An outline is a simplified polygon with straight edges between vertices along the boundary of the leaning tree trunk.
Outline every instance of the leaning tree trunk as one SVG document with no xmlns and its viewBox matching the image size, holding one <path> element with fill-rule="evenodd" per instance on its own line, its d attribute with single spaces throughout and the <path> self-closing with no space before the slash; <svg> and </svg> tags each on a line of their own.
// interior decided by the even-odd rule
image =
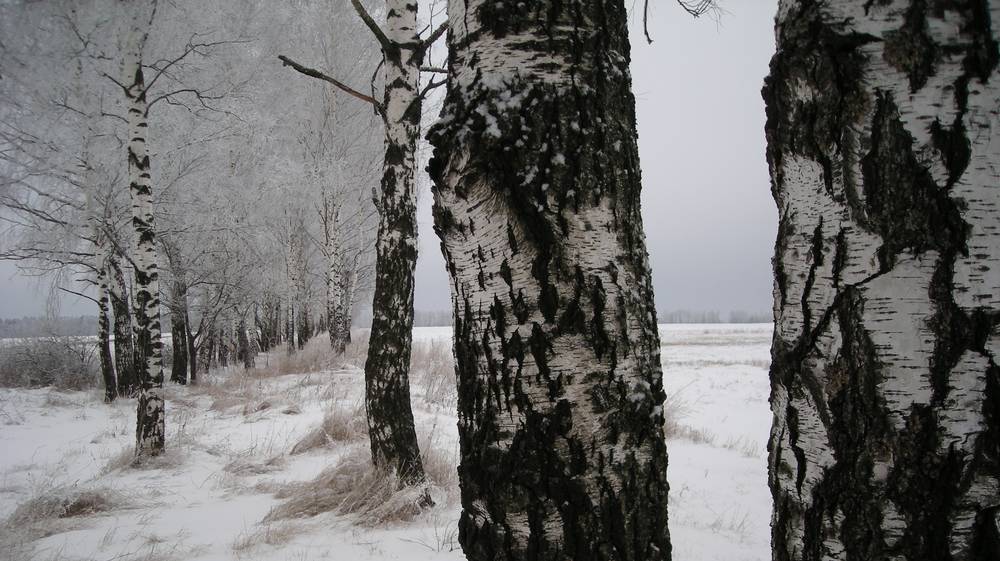
<svg viewBox="0 0 1000 561">
<path fill-rule="evenodd" d="M 458 537 L 469 560 L 664 560 L 670 558 L 662 377 L 649 267 L 640 213 L 640 174 L 630 76 L 626 9 L 623 1 L 570 3 L 546 0 L 516 7 L 487 0 L 450 0 L 449 85 L 442 120 L 432 129 L 435 229 L 440 237 L 451 281 L 454 310 L 462 503 Z"/>
<path fill-rule="evenodd" d="M 134 0 L 135 15 L 125 43 L 123 72 L 128 109 L 127 117 L 129 141 L 127 145 L 130 195 L 132 206 L 132 222 L 134 229 L 133 259 L 135 272 L 135 323 L 138 376 L 141 386 L 137 409 L 136 456 L 156 456 L 164 450 L 165 416 L 164 400 L 161 394 L 163 378 L 158 270 L 150 171 L 150 162 L 146 140 L 148 131 L 148 104 L 143 73 L 142 53 L 152 15 L 147 0 Z"/>
<path fill-rule="evenodd" d="M 110 265 L 111 273 L 115 277 L 114 282 L 110 284 L 109 292 L 111 304 L 114 314 L 114 348 L 118 395 L 124 397 L 132 397 L 138 394 L 139 386 L 136 371 L 134 339 L 134 333 L 132 327 L 132 315 L 125 278 L 117 261 L 113 257 Z"/>
<path fill-rule="evenodd" d="M 1000 172 L 1000 80 L 994 19 L 1000 20 L 1000 2 L 874 2 L 862 0 L 782 1 L 777 22 L 778 46 L 766 84 L 768 159 L 780 221 L 775 258 L 775 326 L 771 372 L 773 425 L 769 446 L 769 480 L 774 502 L 772 533 L 774 560 L 866 559 L 983 561 L 1000 559 L 1000 275 Z"/>
<path fill-rule="evenodd" d="M 421 111 L 419 84 L 422 50 L 418 49 L 417 4 L 406 0 L 387 0 L 386 35 L 393 47 L 384 51 L 385 85 L 383 105 L 386 141 L 380 195 L 378 199 L 379 221 L 376 244 L 376 272 L 369 347 L 365 365 L 366 407 L 373 464 L 396 470 L 404 483 L 421 483 L 425 478 L 415 431 L 410 399 L 408 376 L 412 342 L 414 271 L 417 254 L 416 205 L 414 185 L 415 157 Z"/>
<path fill-rule="evenodd" d="M 114 366 L 111 349 L 109 311 L 109 281 L 108 268 L 101 258 L 96 266 L 97 276 L 98 333 L 98 347 L 101 372 L 105 387 L 105 402 L 111 403 L 118 394 Z"/>
</svg>

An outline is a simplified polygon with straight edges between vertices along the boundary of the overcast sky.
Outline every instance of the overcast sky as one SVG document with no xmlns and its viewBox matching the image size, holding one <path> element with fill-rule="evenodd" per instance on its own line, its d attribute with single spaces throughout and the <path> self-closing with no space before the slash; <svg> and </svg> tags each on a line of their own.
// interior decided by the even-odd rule
<svg viewBox="0 0 1000 561">
<path fill-rule="evenodd" d="M 637 104 L 640 155 L 643 175 L 643 216 L 652 266 L 657 311 L 696 310 L 770 312 L 772 296 L 771 259 L 777 226 L 777 213 L 771 195 L 765 155 L 764 108 L 760 91 L 774 47 L 773 22 L 777 0 L 720 0 L 726 11 L 718 23 L 708 18 L 692 19 L 672 1 L 651 1 L 649 27 L 654 43 L 649 46 L 642 37 L 641 18 L 632 17 L 632 75 Z M 429 194 L 420 200 L 420 254 L 416 284 L 416 307 L 427 310 L 450 308 L 448 282 L 438 244 L 432 230 Z"/>
<path fill-rule="evenodd" d="M 632 78 L 637 101 L 640 152 L 643 175 L 643 211 L 658 310 L 739 310 L 761 312 L 770 310 L 772 285 L 770 263 L 778 218 L 770 193 L 763 132 L 764 113 L 760 90 L 774 46 L 773 21 L 777 0 L 723 0 L 727 12 L 718 23 L 708 18 L 691 19 L 673 2 L 652 2 L 649 26 L 654 42 L 651 46 L 642 39 L 640 19 L 633 18 Z M 420 193 L 420 253 L 416 282 L 416 308 L 423 310 L 440 310 L 450 308 L 448 281 L 430 216 L 430 193 Z M 33 280 L 19 277 L 11 263 L 0 262 L 0 318 L 44 314 L 46 292 Z M 94 314 L 93 304 L 67 295 L 60 306 L 62 315 Z"/>
</svg>

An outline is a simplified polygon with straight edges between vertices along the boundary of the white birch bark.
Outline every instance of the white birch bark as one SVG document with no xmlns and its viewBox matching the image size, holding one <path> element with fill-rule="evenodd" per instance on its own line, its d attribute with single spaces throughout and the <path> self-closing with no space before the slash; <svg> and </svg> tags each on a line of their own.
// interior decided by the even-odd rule
<svg viewBox="0 0 1000 561">
<path fill-rule="evenodd" d="M 143 52 L 155 9 L 155 1 L 143 0 L 130 0 L 132 17 L 123 46 L 122 82 L 127 102 L 128 140 L 127 146 L 129 187 L 134 231 L 132 253 L 136 279 L 134 320 L 136 340 L 138 375 L 141 385 L 138 407 L 136 456 L 152 456 L 161 453 L 164 447 L 164 402 L 161 392 L 163 379 L 158 266 L 149 155 L 147 143 L 148 127 L 148 101 L 146 96 L 143 63 Z"/>
<path fill-rule="evenodd" d="M 781 0 L 777 22 L 778 50 L 766 85 L 768 156 L 780 223 L 775 259 L 775 332 L 771 375 L 774 421 L 769 448 L 770 482 L 775 504 L 772 526 L 775 560 L 869 559 L 982 561 L 1000 558 L 1000 376 L 996 353 L 1000 348 L 1000 189 L 1000 81 L 997 46 L 1000 3 L 980 1 L 957 3 Z"/>
<path fill-rule="evenodd" d="M 665 560 L 672 554 L 667 523 L 666 447 L 662 430 L 664 396 L 649 267 L 639 209 L 640 175 L 628 58 L 630 49 L 624 1 L 567 3 L 547 0 L 527 4 L 499 3 L 488 0 L 449 1 L 449 81 L 443 116 L 429 134 L 435 150 L 429 169 L 434 180 L 434 218 L 452 283 L 461 457 L 459 472 L 462 494 L 459 540 L 469 560 Z"/>
<path fill-rule="evenodd" d="M 326 260 L 326 306 L 328 330 L 331 348 L 335 354 L 343 354 L 347 342 L 341 338 L 340 326 L 342 322 L 343 306 L 343 272 L 344 262 L 343 249 L 340 242 L 342 234 L 340 230 L 340 205 L 334 194 L 325 188 L 323 198 L 323 206 L 321 214 L 324 236 L 324 256 Z"/>
<path fill-rule="evenodd" d="M 423 482 L 424 474 L 415 432 L 409 392 L 408 374 L 412 341 L 413 305 L 413 273 L 416 262 L 416 205 L 414 180 L 416 143 L 418 138 L 421 103 L 419 88 L 420 66 L 423 54 L 417 28 L 417 4 L 409 0 L 386 0 L 387 15 L 384 33 L 389 44 L 383 45 L 385 86 L 382 109 L 385 126 L 385 153 L 380 193 L 378 197 L 379 223 L 376 244 L 376 275 L 370 343 L 365 365 L 366 383 L 366 406 L 373 463 L 396 471 L 405 483 Z"/>
</svg>

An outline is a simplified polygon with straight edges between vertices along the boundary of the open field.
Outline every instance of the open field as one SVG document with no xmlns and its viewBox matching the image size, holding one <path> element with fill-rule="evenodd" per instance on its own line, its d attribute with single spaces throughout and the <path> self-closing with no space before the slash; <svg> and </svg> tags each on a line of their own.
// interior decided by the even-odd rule
<svg viewBox="0 0 1000 561">
<path fill-rule="evenodd" d="M 457 455 L 449 328 L 417 328 L 412 384 L 414 411 L 436 506 L 424 512 L 410 512 L 407 497 L 394 495 L 379 477 L 368 472 L 362 397 L 361 349 L 353 347 L 342 360 L 325 358 L 323 339 L 316 339 L 293 363 L 274 355 L 260 358 L 257 371 L 215 371 L 195 387 L 167 387 L 167 454 L 142 466 L 130 465 L 134 433 L 134 400 L 104 405 L 100 391 L 64 392 L 47 389 L 0 389 L 0 520 L 0 559 L 54 561 L 153 561 L 373 559 L 464 559 L 457 545 L 458 490 L 454 467 Z M 768 560 L 770 497 L 767 487 L 765 444 L 770 423 L 767 371 L 771 325 L 664 325 L 661 330 L 665 385 L 668 393 L 671 500 L 670 520 L 675 560 Z"/>
</svg>

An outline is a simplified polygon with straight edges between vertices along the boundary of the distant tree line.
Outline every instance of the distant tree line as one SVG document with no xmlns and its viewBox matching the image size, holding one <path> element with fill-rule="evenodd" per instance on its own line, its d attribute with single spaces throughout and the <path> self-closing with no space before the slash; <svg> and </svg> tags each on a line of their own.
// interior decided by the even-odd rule
<svg viewBox="0 0 1000 561">
<path fill-rule="evenodd" d="M 733 310 L 724 315 L 717 311 L 689 310 L 672 310 L 660 312 L 658 319 L 659 323 L 771 323 L 773 319 L 770 313 L 760 312 L 749 312 L 741 310 Z"/>
<path fill-rule="evenodd" d="M 91 336 L 97 334 L 97 316 L 81 315 L 81 316 L 52 318 L 34 317 L 28 317 L 0 319 L 0 338 L 14 338 L 54 336 L 58 337 L 75 336 Z"/>
</svg>

